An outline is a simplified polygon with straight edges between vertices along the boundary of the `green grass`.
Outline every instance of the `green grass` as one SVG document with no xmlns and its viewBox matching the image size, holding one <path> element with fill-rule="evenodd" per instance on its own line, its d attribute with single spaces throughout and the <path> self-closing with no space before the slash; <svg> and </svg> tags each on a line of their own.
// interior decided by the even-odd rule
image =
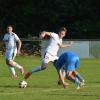
<svg viewBox="0 0 100 100">
<path fill-rule="evenodd" d="M 35 73 L 27 80 L 28 86 L 27 88 L 23 89 L 18 88 L 18 85 L 19 81 L 23 79 L 23 75 L 22 77 L 17 69 L 16 69 L 19 77 L 17 79 L 13 79 L 10 77 L 8 69 L 2 56 L 0 58 L 0 100 L 100 100 L 100 59 L 81 59 L 80 64 L 80 66 L 78 70 L 85 79 L 86 80 L 86 84 L 82 89 L 78 90 L 75 89 L 75 85 L 72 83 L 71 82 L 69 87 L 65 89 L 61 86 L 58 86 L 57 84 L 58 76 L 55 69 L 52 65 L 53 64 L 49 64 L 48 68 L 44 71 L 43 71 L 36 73 Z M 38 57 L 28 56 L 30 57 L 23 56 L 21 57 L 17 57 L 16 60 L 19 64 L 23 65 L 25 69 L 25 73 L 26 72 L 31 68 L 34 68 L 35 66 L 40 65 L 40 58 Z"/>
</svg>

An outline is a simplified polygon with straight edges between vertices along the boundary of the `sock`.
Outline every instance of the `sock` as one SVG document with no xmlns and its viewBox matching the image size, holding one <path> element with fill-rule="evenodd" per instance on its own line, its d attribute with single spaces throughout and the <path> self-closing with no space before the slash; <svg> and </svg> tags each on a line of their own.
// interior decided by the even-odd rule
<svg viewBox="0 0 100 100">
<path fill-rule="evenodd" d="M 71 82 L 75 83 L 75 80 L 71 78 L 66 75 L 66 79 L 70 80 Z"/>
<path fill-rule="evenodd" d="M 32 73 L 40 71 L 44 69 L 43 67 L 39 66 L 35 68 L 30 70 L 30 74 L 32 74 Z"/>
<path fill-rule="evenodd" d="M 75 78 L 76 77 L 82 82 L 84 80 L 82 76 L 78 73 L 79 74 L 76 74 Z"/>
<path fill-rule="evenodd" d="M 13 62 L 13 63 L 15 67 L 21 69 L 19 68 L 23 67 L 15 62 Z"/>
<path fill-rule="evenodd" d="M 9 66 L 9 69 L 14 76 L 16 75 L 15 68 L 11 66 Z"/>
<path fill-rule="evenodd" d="M 75 82 L 78 87 L 80 84 L 80 80 L 79 82 L 78 78 L 75 78 Z"/>
</svg>

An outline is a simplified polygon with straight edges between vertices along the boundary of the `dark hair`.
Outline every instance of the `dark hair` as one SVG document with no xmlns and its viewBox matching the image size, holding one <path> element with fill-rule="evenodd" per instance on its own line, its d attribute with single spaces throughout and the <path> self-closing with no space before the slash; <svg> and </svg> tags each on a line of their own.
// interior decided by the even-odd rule
<svg viewBox="0 0 100 100">
<path fill-rule="evenodd" d="M 13 29 L 13 25 L 7 25 L 7 27 L 12 27 Z"/>
<path fill-rule="evenodd" d="M 59 29 L 59 33 L 61 31 L 65 31 L 67 34 L 68 29 L 67 31 L 66 27 L 62 27 Z"/>
</svg>

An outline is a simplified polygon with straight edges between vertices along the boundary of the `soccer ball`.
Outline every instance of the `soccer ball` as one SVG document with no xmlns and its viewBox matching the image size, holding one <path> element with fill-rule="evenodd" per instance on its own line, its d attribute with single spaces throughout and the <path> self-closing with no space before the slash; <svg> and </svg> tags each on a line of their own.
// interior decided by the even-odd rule
<svg viewBox="0 0 100 100">
<path fill-rule="evenodd" d="M 26 88 L 27 86 L 27 82 L 23 80 L 19 82 L 19 88 Z"/>
</svg>

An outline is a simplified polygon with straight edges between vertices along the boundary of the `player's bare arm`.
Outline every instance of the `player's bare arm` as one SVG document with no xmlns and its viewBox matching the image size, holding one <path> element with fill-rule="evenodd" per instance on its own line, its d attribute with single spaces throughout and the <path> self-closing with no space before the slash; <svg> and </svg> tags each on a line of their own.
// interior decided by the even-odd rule
<svg viewBox="0 0 100 100">
<path fill-rule="evenodd" d="M 63 85 L 63 86 L 65 89 L 68 85 L 69 84 L 64 81 L 64 77 L 62 72 L 61 69 L 60 69 L 58 73 L 59 73 L 59 79 Z"/>
<path fill-rule="evenodd" d="M 60 48 L 64 48 L 69 47 L 73 44 L 73 40 L 72 42 L 71 40 L 69 44 L 58 44 Z"/>
<path fill-rule="evenodd" d="M 20 51 L 22 43 L 20 39 L 19 41 L 18 39 L 17 44 L 18 42 L 17 51 L 18 49 L 17 54 L 20 54 Z"/>
<path fill-rule="evenodd" d="M 42 32 L 41 32 L 39 37 L 41 38 L 39 39 L 42 39 L 46 36 L 50 36 L 51 34 L 51 32 L 48 32 L 44 31 Z"/>
</svg>

